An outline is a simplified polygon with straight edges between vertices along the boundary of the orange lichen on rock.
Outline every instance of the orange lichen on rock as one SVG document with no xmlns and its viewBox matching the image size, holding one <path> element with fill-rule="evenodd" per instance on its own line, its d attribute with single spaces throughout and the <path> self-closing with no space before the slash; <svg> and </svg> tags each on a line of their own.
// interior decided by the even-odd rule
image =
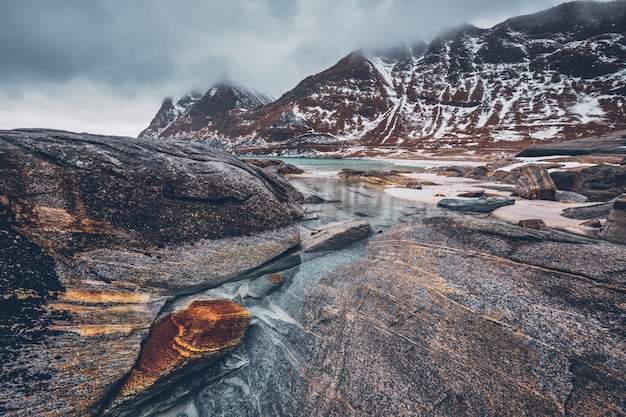
<svg viewBox="0 0 626 417">
<path fill-rule="evenodd" d="M 251 316 L 243 307 L 229 300 L 196 300 L 185 310 L 172 313 L 157 321 L 152 328 L 135 367 L 129 375 L 105 412 L 111 411 L 126 402 L 140 400 L 158 392 L 171 382 L 186 374 L 185 370 L 197 371 L 201 367 L 229 352 L 239 343 L 249 325 Z"/>
<path fill-rule="evenodd" d="M 274 284 L 278 285 L 279 284 L 282 282 L 283 278 L 281 274 L 273 273 L 275 274 L 269 274 L 267 278 L 268 278 L 268 280 Z"/>
</svg>

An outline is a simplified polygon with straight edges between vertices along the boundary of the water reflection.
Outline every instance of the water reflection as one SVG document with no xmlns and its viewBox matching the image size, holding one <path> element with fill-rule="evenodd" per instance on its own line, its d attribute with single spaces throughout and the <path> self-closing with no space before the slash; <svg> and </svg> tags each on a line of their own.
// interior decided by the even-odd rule
<svg viewBox="0 0 626 417">
<path fill-rule="evenodd" d="M 396 198 L 384 192 L 384 186 L 359 182 L 349 181 L 336 177 L 298 177 L 291 180 L 303 184 L 323 197 L 328 202 L 316 204 L 306 203 L 307 214 L 315 214 L 319 218 L 305 222 L 306 227 L 313 227 L 334 221 L 341 221 L 361 218 L 369 222 L 375 231 L 387 228 L 401 223 L 410 222 L 434 212 L 436 208 L 432 206 L 402 199 Z"/>
</svg>

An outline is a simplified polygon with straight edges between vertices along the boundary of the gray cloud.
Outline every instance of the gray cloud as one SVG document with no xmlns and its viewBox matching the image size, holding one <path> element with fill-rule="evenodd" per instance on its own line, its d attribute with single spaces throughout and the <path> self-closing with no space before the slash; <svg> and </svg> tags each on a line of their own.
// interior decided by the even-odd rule
<svg viewBox="0 0 626 417">
<path fill-rule="evenodd" d="M 74 125 L 70 113 L 61 118 L 73 130 L 73 126 L 104 133 L 121 133 L 115 123 L 127 129 L 134 123 L 126 118 L 137 117 L 135 130 L 125 134 L 134 135 L 147 124 L 165 96 L 182 94 L 193 89 L 204 90 L 223 77 L 277 96 L 291 88 L 304 77 L 325 69 L 353 50 L 370 45 L 380 47 L 401 41 L 428 40 L 447 28 L 466 22 L 488 27 L 508 17 L 533 12 L 556 5 L 560 0 L 437 0 L 255 0 L 208 1 L 204 0 L 118 0 L 96 1 L 72 0 L 2 0 L 0 7 L 0 128 L 18 127 L 17 120 L 31 121 L 29 127 L 54 120 L 53 113 L 94 106 L 90 117 L 83 111 Z M 101 100 L 80 98 L 95 92 L 101 93 Z M 128 112 L 130 103 L 148 108 Z M 47 103 L 59 103 L 46 113 Z M 83 107 L 69 100 L 85 100 Z M 115 108 L 126 112 L 116 116 Z"/>
</svg>

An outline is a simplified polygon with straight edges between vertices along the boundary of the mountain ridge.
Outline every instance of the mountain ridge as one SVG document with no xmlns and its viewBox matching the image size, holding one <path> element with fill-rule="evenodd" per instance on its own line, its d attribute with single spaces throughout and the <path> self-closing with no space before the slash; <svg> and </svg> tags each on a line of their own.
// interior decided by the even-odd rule
<svg viewBox="0 0 626 417">
<path fill-rule="evenodd" d="M 499 153 L 512 154 L 537 142 L 560 141 L 609 133 L 626 127 L 626 1 L 604 2 L 570 2 L 530 15 L 511 18 L 489 29 L 482 29 L 466 24 L 445 32 L 427 44 L 422 42 L 381 50 L 360 50 L 352 52 L 324 71 L 306 78 L 276 100 L 251 108 L 242 108 L 222 103 L 213 114 L 196 102 L 186 114 L 177 116 L 164 105 L 141 137 L 158 137 L 202 141 L 238 154 L 264 154 L 288 156 L 389 156 Z M 160 121 L 175 119 L 165 130 L 153 129 Z"/>
</svg>

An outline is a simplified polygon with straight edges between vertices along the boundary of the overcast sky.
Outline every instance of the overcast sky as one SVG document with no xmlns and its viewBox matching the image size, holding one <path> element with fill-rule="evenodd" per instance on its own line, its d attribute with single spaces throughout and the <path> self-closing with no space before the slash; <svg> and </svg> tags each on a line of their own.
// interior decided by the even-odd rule
<svg viewBox="0 0 626 417">
<path fill-rule="evenodd" d="M 83 132 L 135 136 L 148 125 L 165 97 L 182 95 L 193 90 L 205 91 L 215 82 L 226 79 L 279 97 L 305 77 L 324 70 L 352 51 L 364 47 L 389 45 L 402 41 L 409 43 L 421 39 L 428 41 L 447 28 L 466 22 L 485 28 L 493 26 L 509 17 L 536 12 L 559 4 L 558 0 L 194 0 L 0 0 L 0 130 L 24 127 L 47 127 Z"/>
</svg>

